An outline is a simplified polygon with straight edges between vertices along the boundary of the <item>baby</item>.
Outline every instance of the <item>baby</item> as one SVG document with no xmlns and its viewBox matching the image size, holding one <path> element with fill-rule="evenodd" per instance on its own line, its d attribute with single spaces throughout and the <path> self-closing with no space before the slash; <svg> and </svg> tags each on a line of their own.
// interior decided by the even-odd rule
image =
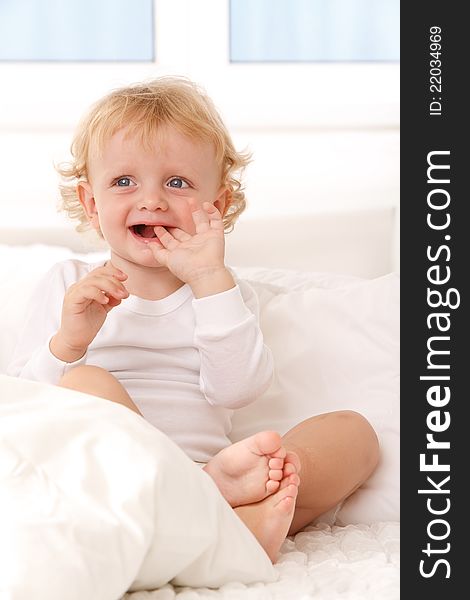
<svg viewBox="0 0 470 600">
<path fill-rule="evenodd" d="M 138 413 L 170 437 L 214 479 L 222 494 L 250 529 L 273 561 L 286 534 L 295 532 L 343 500 L 370 475 L 378 460 L 378 441 L 369 423 L 357 413 L 343 411 L 309 418 L 282 437 L 277 432 L 265 431 L 232 445 L 229 438 L 232 411 L 255 401 L 269 386 L 273 372 L 273 360 L 258 324 L 258 305 L 256 295 L 246 282 L 238 280 L 224 262 L 224 230 L 230 230 L 246 204 L 239 177 L 249 158 L 236 150 L 223 122 L 209 98 L 191 82 L 180 78 L 162 78 L 114 91 L 94 105 L 79 126 L 72 145 L 73 162 L 58 169 L 66 181 L 62 187 L 63 208 L 80 223 L 79 230 L 91 226 L 110 246 L 109 260 L 93 265 L 72 259 L 55 265 L 46 277 L 32 307 L 8 373 L 86 392 L 124 405 Z"/>
</svg>

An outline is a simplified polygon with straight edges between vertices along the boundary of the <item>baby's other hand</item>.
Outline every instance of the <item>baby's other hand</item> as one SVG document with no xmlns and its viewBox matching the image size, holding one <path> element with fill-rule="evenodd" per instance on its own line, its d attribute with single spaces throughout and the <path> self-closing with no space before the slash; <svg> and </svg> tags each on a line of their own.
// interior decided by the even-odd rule
<svg viewBox="0 0 470 600">
<path fill-rule="evenodd" d="M 58 358 L 66 362 L 74 362 L 83 356 L 101 328 L 110 310 L 120 304 L 129 294 L 123 284 L 127 275 L 108 262 L 105 266 L 94 269 L 79 281 L 68 288 L 65 294 L 62 309 L 61 324 L 59 330 L 50 342 L 50 350 Z"/>
</svg>

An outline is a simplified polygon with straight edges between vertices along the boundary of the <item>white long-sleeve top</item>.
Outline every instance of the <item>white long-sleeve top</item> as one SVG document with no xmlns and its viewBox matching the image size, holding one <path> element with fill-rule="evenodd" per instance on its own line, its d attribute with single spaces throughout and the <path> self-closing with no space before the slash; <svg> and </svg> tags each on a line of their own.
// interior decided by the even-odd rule
<svg viewBox="0 0 470 600">
<path fill-rule="evenodd" d="M 265 391 L 270 383 L 273 371 L 272 354 L 265 345 L 258 323 L 258 300 L 252 288 L 245 281 L 237 281 L 237 285 L 228 291 L 198 299 L 194 298 L 190 286 L 186 284 L 164 299 L 152 301 L 132 295 L 110 311 L 103 326 L 89 347 L 84 357 L 73 363 L 65 363 L 50 353 L 49 342 L 60 326 L 63 299 L 66 289 L 104 262 L 89 264 L 76 260 L 68 260 L 55 265 L 44 278 L 33 296 L 27 317 L 8 371 L 10 375 L 57 384 L 63 374 L 80 363 L 99 366 L 111 372 L 124 387 L 145 418 L 177 443 L 193 460 L 205 462 L 230 443 L 231 418 L 233 410 L 251 403 Z"/>
</svg>

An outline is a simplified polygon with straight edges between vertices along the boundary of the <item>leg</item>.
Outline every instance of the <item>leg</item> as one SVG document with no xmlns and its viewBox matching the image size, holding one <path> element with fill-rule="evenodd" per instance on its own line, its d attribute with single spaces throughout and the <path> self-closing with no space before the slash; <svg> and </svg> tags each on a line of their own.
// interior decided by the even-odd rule
<svg viewBox="0 0 470 600">
<path fill-rule="evenodd" d="M 296 473 L 282 479 L 279 490 L 262 501 L 234 508 L 235 512 L 253 534 L 268 555 L 272 562 L 276 561 L 279 550 L 289 530 L 294 514 L 296 498 L 298 493 L 299 477 Z"/>
<path fill-rule="evenodd" d="M 232 506 L 256 502 L 279 490 L 280 482 L 284 475 L 283 468 L 290 460 L 281 444 L 281 436 L 275 432 L 262 432 L 224 449 L 215 456 L 205 467 L 206 472 L 214 479 L 222 494 Z M 123 405 L 137 413 L 141 414 L 123 386 L 107 371 L 97 366 L 83 365 L 73 369 L 61 378 L 59 386 L 91 394 Z M 296 473 L 298 469 L 294 468 L 289 473 Z"/>
<path fill-rule="evenodd" d="M 278 470 L 280 482 L 276 481 L 276 492 L 261 501 L 243 506 L 234 509 L 238 516 L 250 530 L 273 562 L 275 561 L 280 547 L 286 536 L 294 514 L 295 503 L 298 491 L 299 478 L 296 472 L 284 477 L 282 467 Z M 123 405 L 135 412 L 140 413 L 122 385 L 106 370 L 93 366 L 83 365 L 71 370 L 61 378 L 59 385 L 66 388 L 91 394 Z M 229 461 L 222 460 L 221 464 L 227 465 L 234 459 L 242 457 L 248 458 L 251 453 L 256 464 L 255 471 L 259 466 L 259 461 L 263 461 L 268 468 L 270 460 L 281 460 L 286 466 L 290 463 L 285 461 L 286 453 L 280 443 L 280 436 L 274 432 L 263 432 L 231 446 L 235 451 L 225 456 Z M 260 457 L 255 453 L 270 450 L 276 457 L 279 453 L 283 458 L 270 459 L 264 454 Z M 235 468 L 238 462 L 234 460 L 233 465 Z M 291 465 L 293 471 L 297 471 L 295 467 Z"/>
<path fill-rule="evenodd" d="M 107 371 L 99 367 L 88 365 L 81 365 L 71 370 L 63 376 L 59 382 L 59 386 L 94 395 L 123 405 L 140 415 L 141 413 L 131 399 L 124 387 L 118 382 L 116 378 Z"/>
<path fill-rule="evenodd" d="M 338 411 L 313 417 L 300 423 L 283 436 L 283 444 L 287 450 L 294 451 L 299 457 L 301 466 L 300 473 L 301 479 L 295 513 L 289 533 L 294 534 L 317 517 L 335 506 L 351 494 L 371 475 L 377 464 L 379 456 L 379 447 L 377 437 L 369 422 L 360 414 L 352 411 Z"/>
</svg>

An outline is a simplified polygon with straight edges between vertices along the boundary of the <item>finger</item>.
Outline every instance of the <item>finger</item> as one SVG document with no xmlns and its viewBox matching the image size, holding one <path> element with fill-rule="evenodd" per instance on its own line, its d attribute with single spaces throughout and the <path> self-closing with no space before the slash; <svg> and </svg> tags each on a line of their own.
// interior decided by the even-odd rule
<svg viewBox="0 0 470 600">
<path fill-rule="evenodd" d="M 207 213 L 202 209 L 198 209 L 194 211 L 193 210 L 192 215 L 193 221 L 195 225 L 196 233 L 204 233 L 210 229 L 209 221 Z"/>
<path fill-rule="evenodd" d="M 110 270 L 108 267 L 101 267 L 101 268 L 93 270 L 84 278 L 80 281 L 88 280 L 86 281 L 96 281 L 98 277 L 102 280 L 109 280 L 113 282 L 124 290 L 126 289 L 122 283 L 128 278 L 128 275 L 121 271 L 117 269 Z"/>
<path fill-rule="evenodd" d="M 204 202 L 203 205 L 204 210 L 211 215 L 213 214 L 217 214 L 221 219 L 221 214 L 220 212 L 215 205 L 210 202 Z"/>
<path fill-rule="evenodd" d="M 117 277 L 118 279 L 123 280 L 127 278 L 127 274 L 120 269 L 114 266 L 111 262 L 112 261 L 107 261 L 105 265 L 103 267 L 99 267 L 91 272 L 91 273 L 95 273 L 103 271 L 107 274 L 111 274 Z"/>
<path fill-rule="evenodd" d="M 190 240 L 192 236 L 187 233 L 181 229 L 177 228 L 173 228 L 169 229 L 169 231 L 173 236 L 174 238 L 180 242 L 184 242 Z"/>
<path fill-rule="evenodd" d="M 106 296 L 104 297 L 108 298 L 108 302 L 104 305 L 104 309 L 108 312 L 117 306 L 121 304 L 122 300 L 121 299 L 117 299 L 111 296 L 110 297 Z"/>
<path fill-rule="evenodd" d="M 113 276 L 99 275 L 101 276 L 93 276 L 86 279 L 85 284 L 91 284 L 101 290 L 111 294 L 117 297 L 124 298 L 129 295 L 124 285 Z"/>
<path fill-rule="evenodd" d="M 95 293 L 100 293 L 120 299 L 128 298 L 129 294 L 122 286 L 107 279 L 96 281 L 87 281 L 73 289 L 73 299 L 80 301 L 80 298 L 94 299 L 96 298 Z"/>
<path fill-rule="evenodd" d="M 92 301 L 95 301 L 103 305 L 107 304 L 109 301 L 109 297 L 102 291 L 93 286 L 83 286 L 78 293 L 74 291 L 69 295 L 68 299 L 74 304 L 78 305 L 87 304 Z"/>
<path fill-rule="evenodd" d="M 155 259 L 163 266 L 167 266 L 170 253 L 170 251 L 164 248 L 158 246 L 158 247 L 154 244 L 148 244 L 148 246 L 151 250 L 153 254 Z"/>
<path fill-rule="evenodd" d="M 82 279 L 82 281 L 89 281 L 100 282 L 109 281 L 122 288 L 125 289 L 124 285 L 120 278 L 115 274 L 110 272 L 104 271 L 98 272 L 92 271 L 89 275 Z M 127 277 L 127 275 L 124 276 Z"/>
<path fill-rule="evenodd" d="M 221 212 L 212 204 L 207 202 L 203 205 L 208 215 L 209 220 L 209 224 L 211 228 L 220 230 L 224 228 Z"/>
<path fill-rule="evenodd" d="M 209 218 L 206 211 L 201 207 L 198 204 L 194 199 L 189 199 L 188 201 L 191 209 L 193 221 L 195 225 L 196 233 L 203 233 L 209 229 Z"/>
<path fill-rule="evenodd" d="M 165 227 L 159 226 L 154 227 L 154 231 L 158 238 L 162 246 L 166 249 L 172 250 L 180 244 Z"/>
</svg>

